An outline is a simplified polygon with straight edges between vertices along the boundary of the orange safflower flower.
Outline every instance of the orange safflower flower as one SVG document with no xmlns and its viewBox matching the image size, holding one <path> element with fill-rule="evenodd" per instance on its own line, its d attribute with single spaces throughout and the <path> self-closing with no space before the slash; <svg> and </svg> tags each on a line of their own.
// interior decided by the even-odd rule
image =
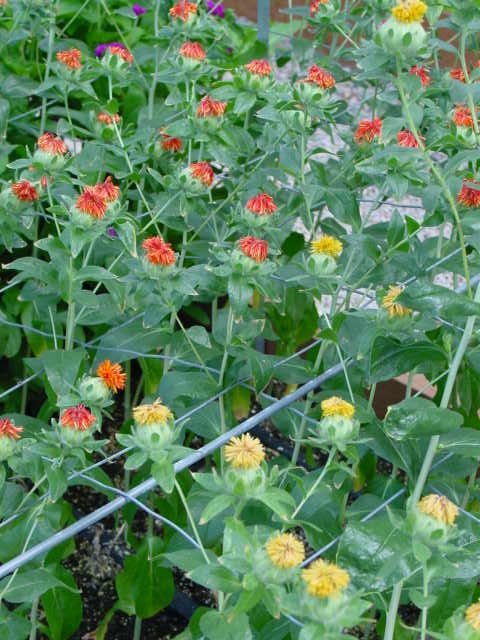
<svg viewBox="0 0 480 640">
<path fill-rule="evenodd" d="M 107 387 L 114 393 L 120 390 L 124 389 L 126 381 L 126 373 L 123 372 L 121 365 L 117 363 L 113 363 L 108 359 L 107 359 L 100 363 L 97 369 L 97 376 L 101 378 Z"/>
<path fill-rule="evenodd" d="M 23 427 L 16 427 L 13 423 L 9 418 L 0 418 L 0 437 L 7 437 L 11 439 L 18 440 L 20 437 L 20 435 L 23 431 Z"/>
<path fill-rule="evenodd" d="M 336 82 L 332 74 L 324 69 L 321 68 L 314 64 L 310 67 L 306 81 L 307 83 L 317 84 L 320 88 L 325 89 L 329 89 L 335 86 Z"/>
<path fill-rule="evenodd" d="M 186 58 L 202 61 L 206 59 L 206 53 L 201 44 L 197 42 L 186 42 L 181 46 L 179 51 L 180 55 Z"/>
<path fill-rule="evenodd" d="M 103 111 L 99 113 L 97 117 L 97 121 L 103 124 L 107 125 L 111 125 L 113 122 L 118 123 L 120 120 L 120 115 L 116 112 L 112 117 L 111 115 Z"/>
<path fill-rule="evenodd" d="M 160 132 L 162 136 L 162 141 L 161 145 L 164 150 L 173 152 L 177 152 L 181 151 L 183 144 L 182 140 L 177 137 L 173 137 L 163 132 L 161 128 Z"/>
<path fill-rule="evenodd" d="M 452 79 L 457 80 L 463 83 L 465 83 L 466 80 L 464 72 L 461 68 L 453 68 L 449 73 L 449 74 Z"/>
<path fill-rule="evenodd" d="M 257 238 L 253 236 L 242 237 L 239 241 L 239 246 L 242 251 L 245 255 L 253 260 L 258 263 L 265 261 L 267 257 L 268 253 L 268 242 L 264 240 Z"/>
<path fill-rule="evenodd" d="M 66 408 L 60 419 L 60 424 L 64 427 L 72 429 L 76 431 L 86 431 L 95 423 L 96 419 L 94 415 L 82 404 L 77 405 L 79 406 Z"/>
<path fill-rule="evenodd" d="M 277 206 L 274 201 L 272 197 L 266 193 L 260 193 L 247 200 L 246 207 L 249 211 L 258 215 L 268 215 L 272 214 L 277 210 Z"/>
<path fill-rule="evenodd" d="M 111 176 L 107 176 L 104 182 L 96 184 L 94 188 L 96 194 L 103 198 L 108 204 L 117 200 L 120 192 L 120 188 L 112 182 Z"/>
<path fill-rule="evenodd" d="M 428 71 L 425 67 L 417 66 L 415 65 L 410 68 L 409 73 L 418 76 L 421 81 L 422 87 L 426 87 L 430 84 L 431 80 Z"/>
<path fill-rule="evenodd" d="M 194 162 L 189 165 L 189 168 L 192 175 L 194 177 L 201 181 L 204 185 L 209 187 L 212 185 L 214 178 L 214 172 L 212 168 L 208 162 L 200 161 L 202 162 Z"/>
<path fill-rule="evenodd" d="M 158 236 L 154 236 L 144 240 L 142 246 L 146 253 L 146 258 L 150 263 L 155 265 L 170 266 L 175 263 L 176 257 L 171 244 L 164 241 L 162 237 Z"/>
<path fill-rule="evenodd" d="M 313 17 L 317 12 L 321 4 L 325 4 L 324 5 L 328 4 L 329 0 L 312 0 L 310 4 L 310 16 Z"/>
<path fill-rule="evenodd" d="M 378 117 L 371 120 L 361 120 L 355 133 L 354 138 L 355 142 L 360 144 L 365 142 L 370 143 L 377 137 L 381 135 L 382 120 Z"/>
<path fill-rule="evenodd" d="M 402 147 L 415 148 L 419 147 L 417 140 L 412 132 L 408 130 L 403 130 L 397 133 L 397 140 L 398 144 Z M 423 136 L 420 136 L 422 143 L 424 142 Z"/>
<path fill-rule="evenodd" d="M 454 122 L 457 127 L 462 127 L 473 128 L 473 117 L 470 108 L 464 105 L 457 105 L 455 108 L 453 119 Z"/>
<path fill-rule="evenodd" d="M 132 64 L 133 60 L 133 56 L 129 50 L 125 48 L 114 45 L 113 45 L 108 48 L 108 49 L 111 55 L 117 55 L 129 64 Z"/>
<path fill-rule="evenodd" d="M 43 151 L 50 154 L 55 155 L 63 155 L 67 152 L 67 148 L 65 144 L 61 138 L 57 136 L 50 132 L 46 132 L 39 137 L 37 141 L 38 147 Z"/>
<path fill-rule="evenodd" d="M 107 209 L 107 203 L 104 197 L 97 192 L 96 187 L 86 186 L 82 193 L 78 198 L 76 202 L 76 206 L 78 210 L 91 216 L 100 219 L 104 217 Z"/>
<path fill-rule="evenodd" d="M 464 183 L 457 197 L 458 201 L 467 207 L 472 208 L 476 208 L 480 207 L 480 181 L 468 180 L 469 183 L 473 184 L 478 185 L 478 188 L 471 187 Z"/>
<path fill-rule="evenodd" d="M 20 182 L 12 184 L 12 191 L 20 201 L 25 202 L 32 202 L 38 199 L 38 193 L 34 185 L 27 180 L 21 180 Z"/>
<path fill-rule="evenodd" d="M 271 66 L 268 60 L 264 59 L 254 59 L 249 63 L 244 65 L 245 69 L 251 73 L 255 75 L 263 76 L 267 76 L 271 74 L 272 70 Z"/>
<path fill-rule="evenodd" d="M 198 6 L 197 4 L 189 2 L 185 0 L 181 0 L 169 10 L 169 14 L 172 18 L 181 20 L 185 22 L 189 20 L 191 15 L 196 15 Z"/>
<path fill-rule="evenodd" d="M 227 104 L 226 102 L 219 101 L 213 100 L 209 95 L 203 97 L 199 104 L 197 108 L 197 116 L 202 118 L 209 117 L 218 117 L 223 115 L 225 111 Z"/>
<path fill-rule="evenodd" d="M 81 62 L 81 51 L 76 48 L 71 48 L 73 49 L 57 52 L 56 56 L 57 60 L 63 64 L 71 69 L 80 69 L 82 65 Z"/>
</svg>

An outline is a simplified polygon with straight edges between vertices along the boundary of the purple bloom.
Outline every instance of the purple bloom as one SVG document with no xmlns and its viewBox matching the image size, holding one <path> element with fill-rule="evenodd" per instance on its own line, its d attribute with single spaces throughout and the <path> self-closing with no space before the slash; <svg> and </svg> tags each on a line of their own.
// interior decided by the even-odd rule
<svg viewBox="0 0 480 640">
<path fill-rule="evenodd" d="M 107 229 L 107 233 L 110 238 L 118 238 L 118 234 L 115 229 L 114 227 L 108 227 Z"/>
<path fill-rule="evenodd" d="M 135 3 L 134 5 L 133 3 L 132 9 L 136 16 L 140 16 L 146 13 L 148 10 L 147 8 L 139 4 Z"/>
<path fill-rule="evenodd" d="M 106 50 L 112 46 L 116 46 L 121 48 L 123 49 L 127 48 L 120 42 L 112 42 L 110 43 L 103 43 L 97 46 L 94 51 L 96 57 L 102 57 Z"/>
<path fill-rule="evenodd" d="M 220 17 L 220 18 L 224 18 L 225 14 L 224 7 L 222 3 L 217 0 L 206 0 L 207 4 L 208 12 L 210 15 L 214 15 Z"/>
</svg>

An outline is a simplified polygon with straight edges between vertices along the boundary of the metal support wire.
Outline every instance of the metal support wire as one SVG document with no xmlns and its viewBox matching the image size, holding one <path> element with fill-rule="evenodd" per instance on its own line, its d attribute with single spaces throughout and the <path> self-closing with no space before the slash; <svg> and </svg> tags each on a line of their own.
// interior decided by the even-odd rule
<svg viewBox="0 0 480 640">
<path fill-rule="evenodd" d="M 137 498 L 155 488 L 157 484 L 153 478 L 149 478 L 129 491 L 106 504 L 72 524 L 5 563 L 0 568 L 0 579 L 6 576 L 41 555 L 125 506 L 131 498 Z M 342 365 L 338 364 L 300 387 L 289 395 L 285 396 L 269 407 L 265 408 L 222 435 L 175 463 L 174 468 L 176 474 L 192 466 L 225 445 L 233 437 L 243 434 L 317 388 L 325 382 L 342 372 Z"/>
</svg>

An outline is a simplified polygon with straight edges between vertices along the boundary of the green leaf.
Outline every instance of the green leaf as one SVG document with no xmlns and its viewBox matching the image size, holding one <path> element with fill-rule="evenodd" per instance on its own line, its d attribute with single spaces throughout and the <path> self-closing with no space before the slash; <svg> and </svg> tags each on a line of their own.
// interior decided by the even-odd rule
<svg viewBox="0 0 480 640">
<path fill-rule="evenodd" d="M 81 363 L 84 357 L 84 351 L 79 349 L 69 351 L 59 350 L 45 352 L 38 358 L 44 367 L 49 382 L 55 393 L 59 396 L 68 395 L 72 390 L 76 381 Z"/>
<path fill-rule="evenodd" d="M 257 497 L 263 503 L 281 518 L 284 519 L 288 519 L 295 508 L 295 500 L 290 494 L 283 490 L 275 487 L 271 487 L 264 490 L 262 494 Z"/>
<path fill-rule="evenodd" d="M 117 224 L 115 228 L 118 234 L 120 240 L 130 255 L 137 258 L 136 237 L 136 230 L 134 225 L 128 221 Z"/>
<path fill-rule="evenodd" d="M 10 583 L 11 576 L 8 576 L 0 582 L 0 590 L 2 593 L 5 588 L 4 597 L 6 601 L 16 603 L 31 602 L 50 589 L 56 587 L 61 587 L 70 589 L 70 585 L 65 583 L 61 580 L 56 578 L 52 571 L 42 568 L 37 569 L 33 569 L 18 573 Z"/>
<path fill-rule="evenodd" d="M 125 558 L 124 569 L 116 576 L 116 587 L 120 602 L 119 607 L 129 615 L 136 615 L 143 619 L 150 618 L 170 604 L 174 595 L 174 584 L 171 571 L 163 566 L 163 542 L 160 538 L 150 537 L 145 540 L 137 554 Z"/>
<path fill-rule="evenodd" d="M 242 614 L 232 619 L 227 613 L 221 613 L 217 611 L 209 611 L 204 614 L 200 620 L 200 627 L 202 632 L 207 640 L 243 640 L 252 640 L 253 636 L 250 629 L 248 618 L 246 614 Z"/>
<path fill-rule="evenodd" d="M 71 588 L 69 590 L 62 587 L 55 587 L 46 592 L 41 598 L 42 606 L 47 618 L 50 636 L 51 640 L 68 640 L 78 628 L 82 620 L 83 612 L 82 598 L 77 590 L 77 586 L 71 573 L 59 565 L 54 568 L 55 575 L 65 584 Z"/>
<path fill-rule="evenodd" d="M 61 467 L 52 467 L 49 462 L 45 466 L 45 470 L 49 485 L 50 498 L 54 503 L 64 494 L 68 486 L 67 476 Z"/>
<path fill-rule="evenodd" d="M 189 578 L 195 582 L 202 585 L 208 589 L 224 591 L 230 593 L 241 590 L 241 584 L 237 577 L 227 568 L 218 564 L 206 564 L 196 568 L 188 574 Z"/>
<path fill-rule="evenodd" d="M 480 431 L 464 427 L 464 428 L 450 433 L 442 434 L 440 441 L 439 448 L 464 457 L 476 458 L 480 457 Z"/>
<path fill-rule="evenodd" d="M 461 414 L 445 409 L 439 408 L 431 401 L 421 398 L 410 398 L 390 407 L 385 418 L 384 425 L 386 433 L 395 440 L 402 440 L 406 438 L 416 438 L 437 435 L 451 432 L 460 428 L 463 422 Z"/>
<path fill-rule="evenodd" d="M 446 355 L 443 349 L 429 342 L 423 341 L 409 342 L 378 336 L 372 344 L 369 382 L 374 383 L 389 380 L 413 369 L 420 373 L 430 373 L 434 365 L 446 363 Z"/>
<path fill-rule="evenodd" d="M 200 518 L 200 524 L 205 524 L 211 520 L 211 519 L 231 506 L 236 499 L 233 495 L 222 494 L 224 495 L 219 495 L 209 502 L 207 506 L 203 511 Z"/>
<path fill-rule="evenodd" d="M 142 451 L 136 451 L 132 454 L 128 456 L 124 466 L 126 470 L 134 470 L 140 468 L 148 459 L 148 455 L 145 451 L 141 450 Z"/>
<path fill-rule="evenodd" d="M 167 461 L 161 463 L 155 462 L 152 466 L 151 472 L 153 477 L 160 487 L 168 494 L 172 493 L 175 483 L 175 473 L 174 466 L 170 460 L 165 460 Z"/>
</svg>

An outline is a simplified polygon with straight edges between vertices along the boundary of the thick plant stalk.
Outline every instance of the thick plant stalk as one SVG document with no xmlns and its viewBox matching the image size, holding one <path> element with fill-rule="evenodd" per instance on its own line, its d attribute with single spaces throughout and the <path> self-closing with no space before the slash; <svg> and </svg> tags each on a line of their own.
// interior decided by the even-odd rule
<svg viewBox="0 0 480 640">
<path fill-rule="evenodd" d="M 453 391 L 456 378 L 461 364 L 472 335 L 476 319 L 476 316 L 470 316 L 467 321 L 464 332 L 450 367 L 446 383 L 440 404 L 440 408 L 447 408 Z M 423 492 L 438 446 L 440 440 L 440 436 L 436 435 L 431 437 L 427 451 L 418 477 L 412 495 L 412 501 L 414 504 L 418 502 Z M 394 640 L 394 631 L 397 614 L 403 583 L 403 581 L 399 581 L 393 588 L 387 619 L 387 623 L 385 631 L 384 640 Z M 480 284 L 477 288 L 474 299 L 476 303 L 480 301 Z"/>
</svg>

